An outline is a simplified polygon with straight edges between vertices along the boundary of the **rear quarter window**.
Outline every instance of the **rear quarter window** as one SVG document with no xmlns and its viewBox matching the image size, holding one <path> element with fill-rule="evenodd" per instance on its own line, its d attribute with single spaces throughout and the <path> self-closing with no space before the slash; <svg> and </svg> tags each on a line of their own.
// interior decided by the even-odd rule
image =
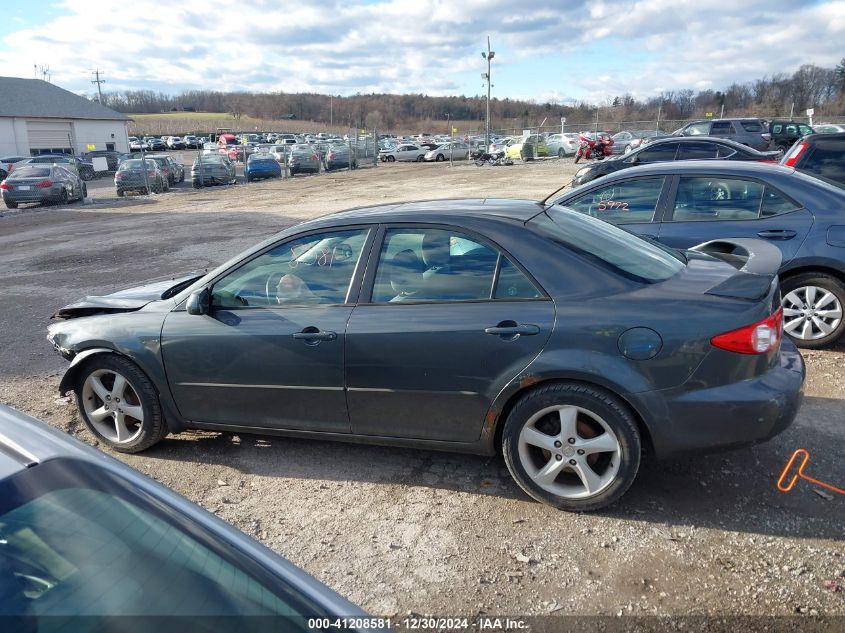
<svg viewBox="0 0 845 633">
<path fill-rule="evenodd" d="M 757 132 L 761 133 L 764 131 L 762 126 L 760 122 L 756 121 L 742 121 L 741 124 L 742 128 L 747 132 Z"/>
</svg>

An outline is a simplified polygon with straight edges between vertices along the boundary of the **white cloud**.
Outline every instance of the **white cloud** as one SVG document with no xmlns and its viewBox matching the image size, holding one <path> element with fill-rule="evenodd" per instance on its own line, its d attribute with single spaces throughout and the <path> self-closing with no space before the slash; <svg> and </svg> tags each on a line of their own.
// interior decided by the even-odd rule
<svg viewBox="0 0 845 633">
<path fill-rule="evenodd" d="M 54 82 L 70 89 L 90 91 L 88 71 L 96 66 L 105 72 L 107 90 L 147 88 L 174 93 L 189 89 L 308 91 L 341 94 L 376 92 L 445 94 L 480 93 L 478 74 L 486 69 L 479 53 L 486 45 L 485 35 L 492 35 L 498 69 L 495 93 L 501 97 L 527 94 L 543 101 L 549 94 L 599 101 L 616 94 L 653 95 L 656 89 L 717 88 L 778 72 L 791 72 L 804 62 L 832 67 L 842 57 L 845 38 L 845 0 L 815 2 L 780 0 L 713 0 L 704 4 L 687 0 L 564 1 L 527 0 L 386 0 L 378 4 L 351 1 L 264 0 L 246 3 L 229 0 L 181 0 L 176 4 L 147 0 L 118 3 L 63 0 L 65 15 L 36 28 L 22 28 L 7 22 L 0 62 L 3 74 L 31 77 L 34 63 L 49 63 Z"/>
</svg>

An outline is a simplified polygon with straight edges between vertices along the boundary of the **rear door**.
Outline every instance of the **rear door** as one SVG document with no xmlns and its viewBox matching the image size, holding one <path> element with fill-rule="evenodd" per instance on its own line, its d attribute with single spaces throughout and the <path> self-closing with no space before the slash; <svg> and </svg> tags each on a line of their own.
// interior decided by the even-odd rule
<svg viewBox="0 0 845 633">
<path fill-rule="evenodd" d="M 812 215 L 798 203 L 765 182 L 748 178 L 701 174 L 679 176 L 668 201 L 666 212 L 658 232 L 658 239 L 669 246 L 684 249 L 714 239 L 733 237 L 759 238 L 769 241 L 782 251 L 784 265 L 794 257 L 812 225 Z"/>
<path fill-rule="evenodd" d="M 460 228 L 440 225 L 406 225 L 386 228 L 381 247 L 373 249 L 361 301 L 352 312 L 346 332 L 346 377 L 351 429 L 354 434 L 460 442 L 476 441 L 480 435 L 488 409 L 502 387 L 539 355 L 552 330 L 555 316 L 554 304 L 512 256 L 484 238 Z"/>
</svg>

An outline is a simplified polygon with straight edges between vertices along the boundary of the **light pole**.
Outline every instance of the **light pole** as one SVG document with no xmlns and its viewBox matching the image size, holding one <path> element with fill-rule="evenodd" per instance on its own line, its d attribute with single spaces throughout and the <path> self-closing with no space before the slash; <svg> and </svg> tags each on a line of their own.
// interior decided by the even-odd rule
<svg viewBox="0 0 845 633">
<path fill-rule="evenodd" d="M 482 78 L 487 80 L 486 120 L 485 123 L 485 151 L 488 151 L 490 140 L 490 106 L 491 84 L 491 62 L 496 52 L 490 50 L 490 39 L 488 35 L 487 41 L 488 45 L 487 51 L 480 54 L 487 60 L 488 69 L 486 74 L 482 73 Z"/>
</svg>

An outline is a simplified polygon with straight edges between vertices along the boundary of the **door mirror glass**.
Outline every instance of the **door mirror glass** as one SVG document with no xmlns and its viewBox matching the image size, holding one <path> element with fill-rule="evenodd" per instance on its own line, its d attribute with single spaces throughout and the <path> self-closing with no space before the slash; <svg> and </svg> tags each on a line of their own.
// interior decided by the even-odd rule
<svg viewBox="0 0 845 633">
<path fill-rule="evenodd" d="M 203 315 L 209 313 L 209 298 L 210 294 L 207 287 L 190 294 L 186 304 L 186 311 L 192 315 Z"/>
</svg>

